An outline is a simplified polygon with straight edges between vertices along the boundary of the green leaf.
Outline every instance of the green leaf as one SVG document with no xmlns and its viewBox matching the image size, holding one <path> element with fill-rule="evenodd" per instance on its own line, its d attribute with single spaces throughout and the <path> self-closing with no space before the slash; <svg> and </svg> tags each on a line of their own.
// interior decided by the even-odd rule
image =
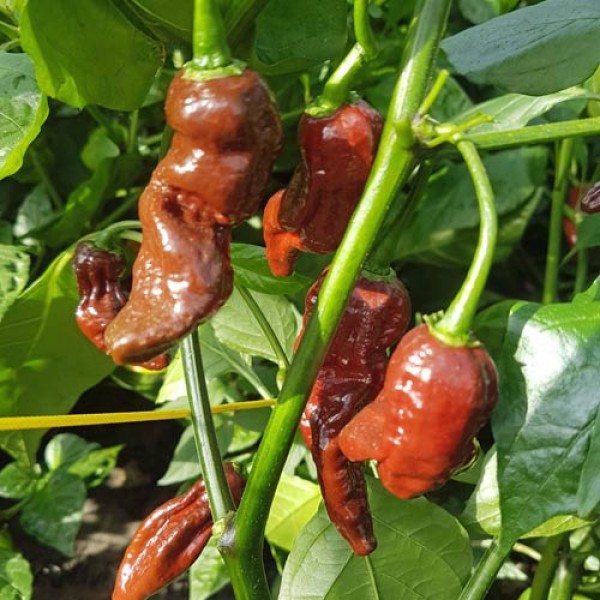
<svg viewBox="0 0 600 600">
<path fill-rule="evenodd" d="M 284 569 L 280 600 L 312 600 L 324 598 L 374 600 L 382 598 L 401 598 L 405 600 L 452 600 L 458 598 L 462 588 L 471 571 L 472 556 L 468 537 L 457 521 L 444 510 L 422 498 L 407 502 L 400 501 L 385 491 L 377 481 L 370 486 L 369 498 L 379 548 L 371 555 L 364 558 L 353 555 L 347 543 L 334 528 L 322 507 L 297 538 Z"/>
<path fill-rule="evenodd" d="M 500 355 L 503 346 L 507 325 L 511 310 L 517 300 L 506 300 L 495 304 L 487 308 L 476 315 L 473 327 L 476 336 L 484 345 L 492 358 L 497 359 Z"/>
<path fill-rule="evenodd" d="M 291 551 L 294 541 L 301 531 L 314 516 L 317 511 L 321 498 L 319 486 L 309 481 L 296 476 L 292 476 L 283 474 L 278 484 L 266 527 L 265 536 L 269 543 L 287 551 Z"/>
<path fill-rule="evenodd" d="M 141 171 L 141 161 L 138 156 L 127 154 L 113 159 L 107 158 L 101 160 L 97 169 L 91 176 L 70 193 L 61 218 L 49 228 L 45 234 L 44 239 L 52 248 L 69 243 L 74 239 L 78 238 L 89 229 L 91 221 L 101 206 L 104 199 L 111 196 L 125 181 L 127 182 L 134 178 Z"/>
<path fill-rule="evenodd" d="M 117 445 L 104 448 L 99 448 L 90 452 L 75 462 L 68 468 L 68 472 L 84 480 L 88 488 L 98 487 L 116 466 L 118 457 L 124 445 Z"/>
<path fill-rule="evenodd" d="M 73 555 L 75 538 L 79 530 L 81 524 L 83 504 L 86 498 L 86 487 L 80 478 L 64 471 L 60 470 L 51 474 L 44 482 L 39 484 L 24 506 L 20 516 L 20 523 L 25 531 L 36 538 L 40 542 L 51 547 L 68 556 Z"/>
<path fill-rule="evenodd" d="M 285 294 L 293 294 L 307 288 L 312 284 L 312 280 L 297 273 L 287 277 L 276 277 L 272 275 L 266 259 L 264 247 L 233 243 L 231 247 L 231 260 L 234 270 L 236 284 L 249 289 L 266 294 L 278 295 Z"/>
<path fill-rule="evenodd" d="M 27 195 L 18 210 L 13 229 L 14 235 L 18 238 L 22 238 L 38 230 L 51 222 L 55 216 L 52 205 L 44 185 L 40 184 L 35 187 Z"/>
<path fill-rule="evenodd" d="M 481 23 L 494 17 L 505 13 L 511 10 L 517 5 L 519 0 L 459 0 L 458 5 L 463 15 L 473 23 Z"/>
<path fill-rule="evenodd" d="M 0 322 L 10 306 L 15 302 L 28 281 L 30 260 L 29 255 L 13 246 L 0 244 Z"/>
<path fill-rule="evenodd" d="M 32 596 L 33 577 L 29 562 L 19 553 L 9 550 L 0 550 L 0 600 L 30 600 Z"/>
<path fill-rule="evenodd" d="M 189 572 L 190 592 L 190 598 L 197 600 L 206 600 L 210 598 L 225 586 L 229 581 L 229 577 L 227 569 L 223 560 L 216 546 L 216 539 L 212 538 L 205 547 L 199 557 L 190 568 Z"/>
<path fill-rule="evenodd" d="M 12 462 L 5 466 L 0 472 L 0 496 L 4 498 L 13 499 L 21 499 L 28 496 L 39 477 L 35 471 L 16 462 Z"/>
<path fill-rule="evenodd" d="M 491 536 L 497 536 L 502 532 L 501 521 L 500 500 L 497 476 L 497 451 L 493 447 L 486 456 L 482 476 L 475 489 L 469 498 L 462 513 L 458 517 L 461 523 L 472 537 L 479 537 L 483 534 Z M 590 522 L 573 516 L 556 516 L 519 537 L 523 538 L 544 537 L 555 535 L 576 529 L 590 524 Z"/>
<path fill-rule="evenodd" d="M 518 129 L 524 127 L 532 120 L 541 116 L 559 104 L 574 99 L 589 96 L 584 88 L 571 88 L 556 93 L 543 96 L 529 96 L 518 94 L 507 94 L 476 105 L 453 117 L 454 123 L 464 123 L 480 114 L 487 115 L 493 118 L 493 122 L 482 124 L 469 130 L 469 132 L 486 133 Z"/>
<path fill-rule="evenodd" d="M 100 127 L 93 130 L 82 151 L 81 156 L 82 162 L 92 171 L 97 170 L 104 159 L 116 158 L 120 154 L 120 150 L 118 146 L 111 138 L 106 131 L 104 127 Z"/>
<path fill-rule="evenodd" d="M 260 63 L 260 70 L 266 70 L 270 73 L 285 73 L 305 70 L 322 62 L 340 57 L 345 50 L 347 39 L 347 17 L 348 9 L 346 0 L 304 0 L 300 2 L 289 2 L 289 0 L 271 0 L 261 12 L 256 20 L 255 54 Z"/>
<path fill-rule="evenodd" d="M 511 541 L 557 515 L 587 515 L 587 509 L 597 504 L 600 500 L 582 479 L 585 462 L 589 456 L 598 412 L 600 376 L 597 366 L 600 359 L 600 302 L 583 302 L 541 306 L 524 302 L 515 305 L 510 315 L 503 350 L 498 366 L 501 381 L 499 401 L 492 422 L 498 450 L 498 472 L 502 517 L 502 536 Z"/>
<path fill-rule="evenodd" d="M 65 252 L 58 256 L 42 276 L 13 303 L 0 324 L 0 415 L 5 416 L 64 414 L 71 409 L 83 391 L 94 385 L 110 373 L 114 366 L 111 361 L 83 336 L 76 325 L 74 314 L 78 296 L 70 264 L 71 252 Z M 0 432 L 0 446 L 19 461 L 35 463 L 35 454 L 44 430 Z"/>
<path fill-rule="evenodd" d="M 423 195 L 397 237 L 398 241 L 393 257 L 397 260 L 412 260 L 423 263 L 445 266 L 452 265 L 469 265 L 478 239 L 479 212 L 472 182 L 467 169 L 463 164 L 450 164 L 433 175 Z M 502 151 L 486 156 L 483 161 L 489 176 L 495 195 L 495 202 L 499 217 L 498 245 L 496 249 L 495 260 L 505 259 L 521 237 L 539 199 L 534 193 L 545 183 L 547 151 L 540 147 Z"/>
<path fill-rule="evenodd" d="M 85 2 L 78 0 L 28 0 L 21 14 L 20 25 L 21 41 L 24 49 L 34 62 L 37 79 L 44 92 L 74 107 L 80 108 L 90 104 L 95 104 L 116 110 L 133 110 L 141 106 L 162 61 L 162 48 L 130 22 L 110 0 L 89 0 Z"/>
<path fill-rule="evenodd" d="M 244 354 L 262 357 L 277 363 L 277 358 L 268 341 L 265 337 L 253 314 L 235 288 L 227 302 L 213 318 L 211 322 L 217 339 L 230 348 Z M 281 296 L 274 296 L 250 291 L 270 324 L 288 357 L 291 357 L 293 345 L 299 331 L 300 317 L 291 303 Z"/>
<path fill-rule="evenodd" d="M 546 0 L 533 6 L 526 7 L 493 19 L 459 33 L 443 41 L 442 47 L 455 70 L 476 83 L 494 85 L 509 91 L 532 95 L 548 94 L 580 84 L 592 74 L 600 62 L 600 47 L 595 42 L 600 34 L 600 4 L 595 0 Z"/>
<path fill-rule="evenodd" d="M 585 215 L 581 222 L 577 227 L 577 232 L 576 249 L 582 249 L 600 246 L 600 214 L 594 214 L 590 215 Z"/>
<path fill-rule="evenodd" d="M 21 168 L 26 150 L 40 132 L 41 127 L 48 115 L 47 99 L 38 88 L 32 62 L 26 54 L 16 54 L 0 52 L 0 138 L 2 142 L 0 148 L 0 179 L 13 174 Z"/>
<path fill-rule="evenodd" d="M 44 453 L 44 459 L 46 464 L 50 471 L 55 471 L 62 467 L 69 467 L 76 462 L 87 455 L 93 450 L 97 449 L 100 445 L 88 441 L 72 433 L 61 433 L 53 437 L 46 446 Z"/>
<path fill-rule="evenodd" d="M 138 9 L 141 15 L 150 25 L 155 24 L 159 24 L 182 39 L 191 42 L 192 38 L 193 10 L 193 0 L 182 0 L 167 3 L 163 0 L 130 0 L 134 7 Z"/>
</svg>

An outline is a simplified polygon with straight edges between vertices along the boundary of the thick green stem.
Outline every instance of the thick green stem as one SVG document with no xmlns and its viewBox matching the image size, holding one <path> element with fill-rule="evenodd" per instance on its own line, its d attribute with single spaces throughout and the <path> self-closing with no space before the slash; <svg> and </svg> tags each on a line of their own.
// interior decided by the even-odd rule
<svg viewBox="0 0 600 600">
<path fill-rule="evenodd" d="M 465 135 L 466 138 L 476 144 L 479 149 L 499 149 L 516 147 L 533 144 L 539 144 L 562 140 L 566 138 L 582 136 L 594 136 L 600 134 L 600 117 L 586 119 L 574 120 L 526 127 L 514 130 L 484 133 L 470 133 Z"/>
<path fill-rule="evenodd" d="M 570 138 L 562 141 L 559 145 L 555 168 L 555 175 L 553 188 L 548 240 L 544 285 L 542 299 L 542 303 L 551 303 L 558 301 L 558 286 L 562 233 L 562 223 L 563 207 L 567 191 L 569 171 L 573 152 L 574 140 Z"/>
<path fill-rule="evenodd" d="M 219 9 L 217 0 L 194 0 L 193 48 L 193 63 L 202 70 L 209 70 L 218 69 L 229 66 L 232 62 L 231 56 L 227 42 L 225 30 Z"/>
<path fill-rule="evenodd" d="M 577 561 L 573 561 L 568 557 L 563 557 L 559 562 L 548 598 L 548 600 L 571 600 L 575 589 L 580 578 L 581 570 L 581 563 Z"/>
<path fill-rule="evenodd" d="M 367 56 L 360 44 L 356 43 L 327 81 L 325 85 L 322 93 L 306 111 L 309 114 L 315 117 L 324 116 L 330 114 L 339 108 L 347 99 L 352 85 L 358 72 L 366 62 Z"/>
<path fill-rule="evenodd" d="M 374 37 L 370 26 L 368 9 L 369 5 L 369 0 L 354 0 L 354 28 L 356 41 L 362 48 L 369 59 L 376 55 L 378 51 Z"/>
<path fill-rule="evenodd" d="M 559 561 L 561 549 L 568 539 L 569 534 L 565 533 L 554 536 L 548 538 L 542 553 L 542 557 L 536 569 L 531 588 L 529 600 L 547 600 L 549 592 L 557 566 Z"/>
<path fill-rule="evenodd" d="M 475 315 L 480 297 L 485 287 L 493 259 L 497 235 L 497 216 L 494 201 L 493 191 L 485 168 L 473 143 L 465 140 L 459 140 L 456 145 L 465 161 L 473 182 L 479 206 L 480 218 L 480 226 L 479 237 L 472 263 L 460 290 L 439 322 L 433 326 L 432 332 L 451 345 L 463 345 L 468 343 L 472 321 Z"/>
<path fill-rule="evenodd" d="M 216 436 L 202 362 L 198 332 L 195 330 L 182 341 L 181 352 L 189 404 L 191 409 L 193 429 L 198 452 L 200 465 L 208 494 L 211 511 L 214 521 L 221 520 L 235 509 L 224 471 Z"/>
<path fill-rule="evenodd" d="M 459 600 L 483 600 L 486 596 L 488 590 L 494 581 L 497 574 L 511 550 L 511 545 L 500 545 L 495 538 L 484 554 L 460 595 Z"/>
<path fill-rule="evenodd" d="M 310 319 L 259 447 L 240 507 L 229 531 L 220 540 L 236 558 L 234 585 L 237 600 L 257 599 L 265 600 L 269 595 L 262 557 L 264 530 L 275 491 L 309 393 L 363 263 L 376 237 L 391 200 L 406 181 L 415 163 L 416 156 L 409 122 L 425 96 L 433 63 L 446 22 L 452 0 L 419 0 L 403 59 L 403 69 L 395 89 L 376 159 L 362 198 L 353 216 L 321 289 L 318 301 Z M 235 585 L 239 580 L 246 583 L 243 589 Z"/>
<path fill-rule="evenodd" d="M 289 366 L 289 360 L 276 334 L 262 310 L 248 289 L 236 285 L 236 289 L 252 313 L 263 333 L 270 345 L 277 359 L 278 365 L 280 369 L 287 369 Z"/>
</svg>

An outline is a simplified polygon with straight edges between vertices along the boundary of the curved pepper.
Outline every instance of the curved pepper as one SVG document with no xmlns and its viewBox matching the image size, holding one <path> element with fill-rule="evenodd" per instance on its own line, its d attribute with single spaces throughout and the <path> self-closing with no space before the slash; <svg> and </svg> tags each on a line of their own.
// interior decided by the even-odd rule
<svg viewBox="0 0 600 600">
<path fill-rule="evenodd" d="M 456 470 L 468 463 L 474 455 L 473 438 L 487 421 L 495 405 L 498 393 L 497 374 L 493 361 L 483 347 L 455 347 L 444 344 L 430 333 L 427 325 L 423 324 L 412 330 L 404 336 L 390 359 L 383 388 L 376 400 L 362 411 L 344 428 L 339 438 L 341 450 L 350 460 L 359 461 L 375 459 L 383 486 L 400 498 L 409 499 L 434 489 L 444 484 Z"/>
<path fill-rule="evenodd" d="M 109 351 L 117 364 L 141 361 L 162 352 L 219 309 L 231 294 L 233 277 L 229 255 L 231 228 L 256 212 L 262 200 L 273 164 L 282 146 L 282 129 L 276 108 L 264 83 L 255 72 L 247 69 L 242 74 L 199 81 L 184 78 L 180 71 L 169 87 L 166 102 L 166 118 L 174 133 L 170 148 L 153 173 L 149 184 L 140 198 L 139 213 L 143 231 L 143 242 L 133 268 L 133 288 L 127 304 L 107 330 L 106 340 Z"/>
<path fill-rule="evenodd" d="M 268 201 L 264 213 L 264 232 L 267 259 L 273 273 L 278 276 L 284 276 L 292 273 L 297 252 L 329 253 L 336 250 L 363 190 L 370 171 L 380 138 L 383 122 L 380 114 L 362 100 L 354 104 L 344 104 L 329 116 L 317 118 L 304 114 L 299 125 L 299 140 L 301 160 L 287 188 L 279 191 Z"/>
<path fill-rule="evenodd" d="M 410 319 L 410 301 L 406 289 L 396 277 L 385 280 L 370 280 L 363 276 L 359 278 L 352 293 L 323 365 L 318 374 L 303 415 L 300 428 L 316 464 L 319 481 L 326 509 L 332 522 L 357 555 L 367 555 L 377 547 L 368 505 L 366 485 L 362 464 L 348 460 L 339 449 L 338 436 L 343 427 L 364 407 L 374 399 L 383 384 L 387 361 L 386 348 L 397 341 L 405 331 Z M 324 272 L 307 294 L 304 327 L 317 301 L 318 292 L 325 276 Z"/>
<path fill-rule="evenodd" d="M 115 318 L 127 301 L 127 292 L 123 289 L 121 280 L 125 267 L 125 261 L 121 255 L 101 249 L 88 242 L 81 242 L 76 247 L 72 263 L 80 298 L 76 311 L 76 321 L 83 334 L 101 351 L 106 352 L 105 334 L 106 328 Z M 159 370 L 165 368 L 168 364 L 168 355 L 161 355 L 150 359 L 140 365 L 151 370 Z"/>
<path fill-rule="evenodd" d="M 112 600 L 144 600 L 188 569 L 201 553 L 211 537 L 213 521 L 210 511 L 207 492 L 203 480 L 199 480 L 184 494 L 168 501 L 153 511 L 140 525 L 126 550 L 117 575 Z M 244 480 L 230 464 L 224 464 L 226 476 L 234 501 L 238 505 L 245 484 Z"/>
</svg>

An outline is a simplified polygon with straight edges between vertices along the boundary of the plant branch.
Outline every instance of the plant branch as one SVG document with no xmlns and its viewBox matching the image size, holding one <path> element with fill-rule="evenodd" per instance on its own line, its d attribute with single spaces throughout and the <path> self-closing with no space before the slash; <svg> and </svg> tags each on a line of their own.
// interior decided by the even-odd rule
<svg viewBox="0 0 600 600">
<path fill-rule="evenodd" d="M 563 207 L 567 191 L 569 170 L 572 158 L 574 142 L 573 138 L 568 138 L 559 143 L 555 167 L 555 174 L 552 197 L 548 241 L 545 273 L 542 300 L 545 304 L 558 301 L 558 286 L 562 232 L 562 223 Z"/>
<path fill-rule="evenodd" d="M 202 362 L 198 332 L 195 330 L 183 339 L 181 351 L 186 385 L 192 417 L 193 429 L 201 468 L 209 498 L 209 502 L 214 521 L 222 519 L 235 509 L 224 471 L 216 436 Z"/>
<path fill-rule="evenodd" d="M 473 143 L 459 138 L 456 145 L 466 164 L 472 179 L 478 201 L 480 216 L 480 228 L 478 242 L 472 262 L 466 277 L 459 291 L 442 318 L 432 326 L 432 333 L 441 337 L 442 341 L 455 345 L 465 345 L 469 341 L 471 326 L 482 293 L 486 284 L 493 260 L 497 234 L 497 216 L 494 201 L 494 194 L 484 165 Z"/>
<path fill-rule="evenodd" d="M 362 48 L 366 56 L 370 58 L 376 56 L 378 52 L 377 45 L 370 26 L 368 9 L 369 5 L 369 0 L 354 0 L 354 28 L 356 41 Z"/>
<path fill-rule="evenodd" d="M 403 68 L 393 94 L 392 101 L 373 168 L 361 200 L 352 218 L 320 291 L 319 297 L 289 371 L 276 406 L 265 430 L 238 512 L 219 542 L 220 549 L 238 557 L 235 566 L 239 571 L 233 582 L 237 600 L 257 599 L 265 600 L 269 595 L 262 557 L 264 529 L 277 485 L 309 392 L 324 358 L 353 286 L 382 223 L 392 198 L 406 181 L 416 162 L 416 152 L 410 122 L 426 93 L 439 43 L 445 27 L 451 0 L 420 0 L 417 4 L 403 59 Z M 247 584 L 239 593 L 235 583 L 243 579 Z"/>
<path fill-rule="evenodd" d="M 569 533 L 562 533 L 548 538 L 543 550 L 541 559 L 536 569 L 531 588 L 529 600 L 547 600 L 552 581 L 560 558 L 560 551 L 564 544 L 568 539 Z"/>
<path fill-rule="evenodd" d="M 511 544 L 504 545 L 499 544 L 498 540 L 494 539 L 489 547 L 484 554 L 467 583 L 458 600 L 482 600 L 486 595 L 487 591 L 493 582 L 498 572 L 511 550 Z"/>
<path fill-rule="evenodd" d="M 490 150 L 516 147 L 525 145 L 549 143 L 571 137 L 600 135 L 600 117 L 586 119 L 572 120 L 541 125 L 531 126 L 514 130 L 479 133 L 475 132 L 466 134 L 465 137 L 477 145 L 479 149 L 485 149 Z"/>
<path fill-rule="evenodd" d="M 201 69 L 211 70 L 229 66 L 232 60 L 226 38 L 225 30 L 221 16 L 217 0 L 194 0 L 193 48 L 193 62 Z"/>
</svg>

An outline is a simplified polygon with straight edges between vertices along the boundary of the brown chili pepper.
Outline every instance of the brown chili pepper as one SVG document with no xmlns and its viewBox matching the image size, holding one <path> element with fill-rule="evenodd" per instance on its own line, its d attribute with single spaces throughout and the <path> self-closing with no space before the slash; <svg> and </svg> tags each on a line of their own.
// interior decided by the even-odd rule
<svg viewBox="0 0 600 600">
<path fill-rule="evenodd" d="M 198 81 L 185 78 L 181 71 L 169 86 L 166 103 L 166 118 L 174 133 L 170 149 L 157 167 L 139 202 L 139 212 L 144 235 L 141 249 L 133 267 L 133 288 L 127 304 L 107 330 L 106 340 L 109 351 L 117 364 L 141 361 L 162 352 L 187 334 L 222 306 L 232 291 L 232 271 L 229 260 L 230 228 L 256 212 L 262 200 L 273 164 L 282 146 L 282 129 L 276 108 L 264 83 L 254 71 L 247 69 L 241 74 Z"/>
<path fill-rule="evenodd" d="M 207 492 L 203 480 L 199 480 L 184 494 L 168 501 L 153 511 L 140 525 L 126 551 L 117 575 L 112 600 L 144 600 L 188 569 L 201 553 L 211 537 L 213 521 L 210 511 Z M 245 484 L 244 480 L 230 464 L 224 464 L 225 471 L 234 502 L 238 505 Z"/>
<path fill-rule="evenodd" d="M 121 279 L 125 266 L 125 261 L 120 254 L 104 250 L 95 246 L 89 242 L 82 242 L 76 247 L 72 263 L 77 284 L 80 300 L 76 310 L 76 321 L 83 334 L 101 351 L 106 352 L 106 345 L 104 337 L 106 329 L 115 318 L 124 305 L 127 299 L 127 292 L 123 289 Z M 140 365 L 151 370 L 159 370 L 165 368 L 168 364 L 168 356 L 162 355 L 150 359 Z"/>
<path fill-rule="evenodd" d="M 364 407 L 373 400 L 382 387 L 387 363 L 386 348 L 397 342 L 405 330 L 410 319 L 410 301 L 406 289 L 397 278 L 391 277 L 385 280 L 372 280 L 362 275 L 357 281 L 327 355 L 314 384 L 304 412 L 300 428 L 317 466 L 318 477 L 326 508 L 332 522 L 357 555 L 367 555 L 377 547 L 368 505 L 366 485 L 362 464 L 348 460 L 339 449 L 338 436 L 343 427 Z M 318 293 L 325 275 L 324 273 L 307 293 L 304 327 L 317 301 Z"/>
<path fill-rule="evenodd" d="M 363 190 L 370 171 L 380 138 L 383 122 L 379 113 L 363 101 L 352 104 L 344 104 L 329 116 L 317 118 L 304 114 L 299 125 L 299 139 L 301 160 L 287 188 L 276 193 L 267 203 L 264 214 L 264 233 L 267 259 L 273 273 L 278 276 L 284 276 L 292 273 L 297 252 L 329 253 L 336 250 Z"/>
<path fill-rule="evenodd" d="M 581 201 L 581 210 L 589 214 L 600 212 L 600 181 L 588 189 Z"/>
<path fill-rule="evenodd" d="M 409 499 L 434 489 L 446 483 L 453 473 L 471 460 L 474 453 L 473 439 L 487 420 L 496 403 L 498 393 L 497 374 L 493 361 L 482 346 L 460 347 L 446 345 L 431 334 L 427 325 L 423 324 L 412 330 L 404 336 L 390 359 L 383 388 L 376 400 L 362 411 L 344 428 L 339 437 L 340 447 L 346 457 L 353 461 L 376 460 L 382 483 L 391 492 L 402 499 Z"/>
</svg>

